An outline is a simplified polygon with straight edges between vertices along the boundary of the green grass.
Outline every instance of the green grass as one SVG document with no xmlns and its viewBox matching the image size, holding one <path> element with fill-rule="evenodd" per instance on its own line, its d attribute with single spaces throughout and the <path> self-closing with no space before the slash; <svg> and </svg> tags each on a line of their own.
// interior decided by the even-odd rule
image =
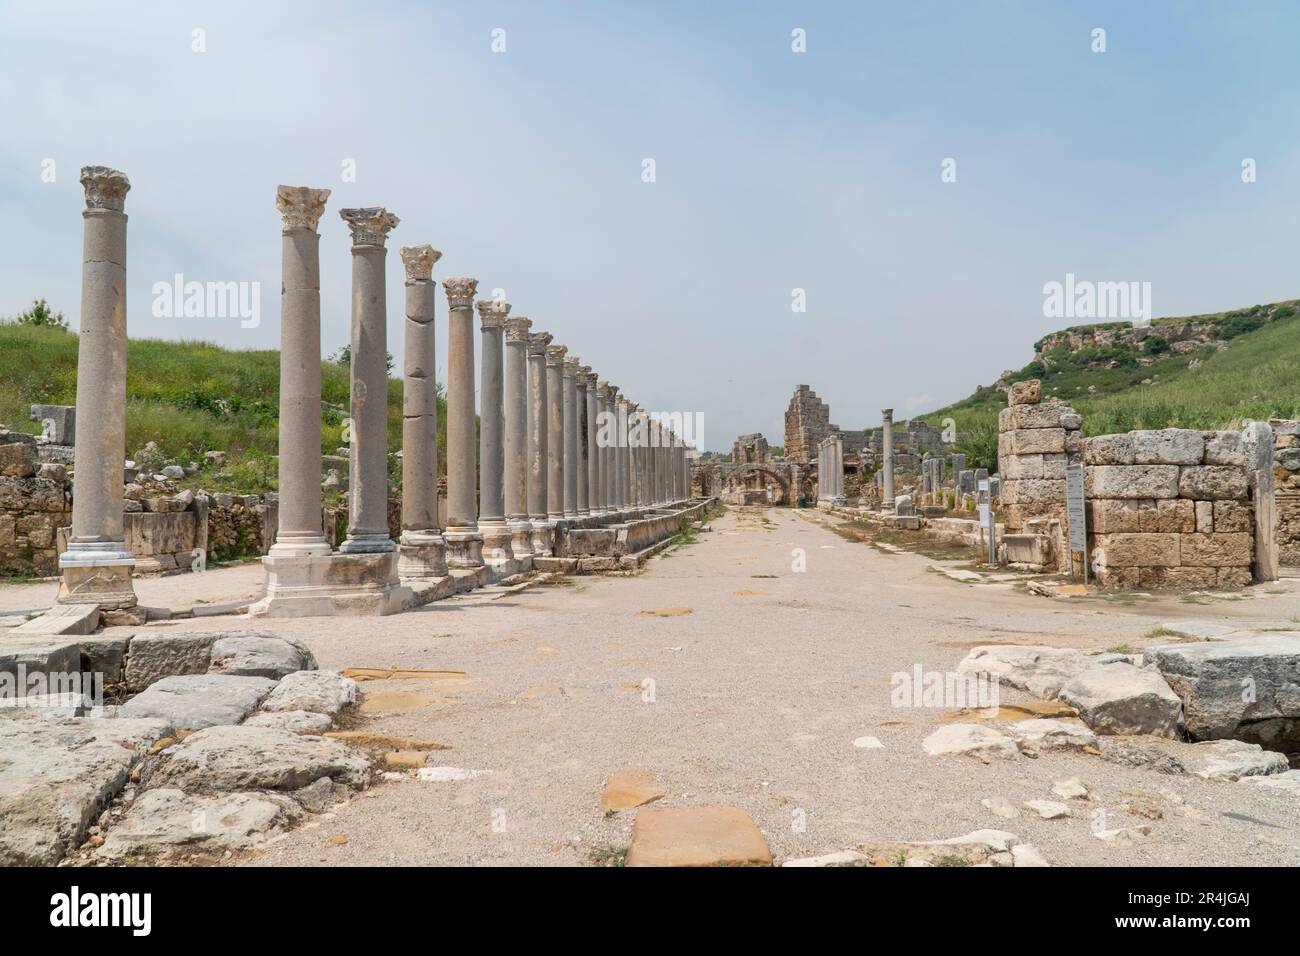
<svg viewBox="0 0 1300 956">
<path fill-rule="evenodd" d="M 1300 355 L 1300 320 L 1293 301 L 1206 316 L 1161 318 L 1151 324 L 1156 327 L 1196 320 L 1217 323 L 1219 340 L 1231 343 L 1223 353 L 1208 344 L 1196 352 L 1180 355 L 1159 351 L 1150 366 L 1135 364 L 1136 350 L 1094 355 L 1095 350 L 1070 356 L 1052 353 L 1054 363 L 1049 369 L 1034 361 L 1011 379 L 1041 378 L 1045 396 L 1056 396 L 1082 413 L 1084 435 L 1173 427 L 1205 429 L 1238 428 L 1245 420 L 1300 419 L 1300 377 L 1293 372 Z M 959 431 L 973 434 L 955 450 L 967 453 L 969 467 L 996 467 L 997 413 L 1006 406 L 1005 393 L 983 387 L 965 399 L 920 417 L 939 428 L 944 418 L 953 418 Z M 1092 367 L 1086 363 L 1095 360 L 1116 361 L 1116 368 Z M 1187 366 L 1195 358 L 1201 363 L 1195 370 Z"/>
<path fill-rule="evenodd" d="M 204 451 L 220 450 L 228 453 L 226 468 L 204 470 L 204 487 L 251 492 L 274 489 L 274 457 L 278 446 L 279 352 L 272 350 L 237 351 L 202 342 L 141 339 L 128 343 L 127 418 L 127 457 L 153 440 L 167 461 L 201 461 Z M 34 403 L 75 405 L 78 337 L 61 329 L 0 322 L 0 422 L 14 429 L 39 433 L 39 423 L 29 421 L 29 406 Z M 322 401 L 346 409 L 349 398 L 348 367 L 322 360 Z M 401 447 L 402 411 L 402 380 L 388 379 L 388 443 L 391 451 Z M 331 453 L 341 445 L 345 413 L 326 407 L 322 411 L 322 452 Z M 445 402 L 439 397 L 439 463 L 445 473 Z"/>
</svg>

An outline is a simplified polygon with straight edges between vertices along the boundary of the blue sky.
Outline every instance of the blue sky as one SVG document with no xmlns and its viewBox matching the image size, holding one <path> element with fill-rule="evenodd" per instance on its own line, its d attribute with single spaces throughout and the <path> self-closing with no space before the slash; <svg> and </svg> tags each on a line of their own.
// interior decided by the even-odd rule
<svg viewBox="0 0 1300 956">
<path fill-rule="evenodd" d="M 385 205 L 403 220 L 389 241 L 390 350 L 401 355 L 401 245 L 429 242 L 444 253 L 434 277 L 473 274 L 647 408 L 704 413 L 706 446 L 726 449 L 737 434 L 759 430 L 781 443 L 783 411 L 797 383 L 811 384 L 843 428 L 876 424 L 886 404 L 903 416 L 951 402 L 1029 360 L 1034 339 L 1062 323 L 1043 317 L 1043 284 L 1073 273 L 1084 279 L 1151 281 L 1155 315 L 1198 313 L 1297 296 L 1295 217 L 1300 207 L 1299 96 L 1293 68 L 1300 9 L 1295 3 L 814 2 L 396 3 L 63 3 L 47 0 L 0 5 L 0 168 L 5 229 L 0 236 L 0 314 L 14 314 L 41 295 L 75 321 L 79 303 L 81 164 L 111 164 L 130 175 L 129 326 L 132 336 L 203 339 L 244 348 L 278 345 L 279 218 L 273 202 L 277 182 L 334 189 L 321 229 L 325 351 L 347 342 L 350 270 L 343 206 Z M 151 315 L 152 284 L 182 272 L 188 280 L 261 282 L 262 325 L 246 330 L 236 318 L 160 319 Z M 445 300 L 439 301 L 439 367 L 445 369 Z M 955 158 L 957 182 L 941 183 L 940 163 Z M 1240 181 L 1244 157 L 1257 161 L 1257 182 Z M 791 52 L 793 29 L 806 30 L 807 53 Z M 791 311 L 794 288 L 806 289 L 807 312 Z M 1095 27 L 1106 29 L 1106 53 L 1091 52 Z M 205 30 L 206 53 L 192 52 L 193 29 Z M 642 182 L 643 159 L 655 159 L 656 182 Z M 346 159 L 356 160 L 356 182 L 340 179 Z M 505 53 L 490 49 L 496 28 L 505 29 Z M 44 160 L 55 160 L 55 182 L 41 180 Z"/>
</svg>

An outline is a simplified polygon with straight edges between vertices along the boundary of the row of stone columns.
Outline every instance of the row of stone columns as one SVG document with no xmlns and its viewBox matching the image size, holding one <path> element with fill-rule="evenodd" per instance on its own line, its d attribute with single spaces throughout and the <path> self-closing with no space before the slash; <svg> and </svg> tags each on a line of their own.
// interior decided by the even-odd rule
<svg viewBox="0 0 1300 956">
<path fill-rule="evenodd" d="M 447 452 L 447 517 L 445 531 L 439 522 L 434 267 L 442 255 L 428 244 L 402 247 L 405 284 L 402 504 L 400 541 L 392 541 L 388 521 L 388 414 L 386 240 L 400 219 L 381 206 L 340 210 L 352 236 L 349 508 L 347 538 L 333 554 L 324 533 L 321 485 L 321 352 L 319 223 L 331 190 L 280 185 L 275 199 L 282 219 L 281 365 L 278 534 L 266 560 L 269 587 L 258 614 L 296 606 L 302 613 L 391 604 L 400 579 L 433 578 L 555 552 L 554 528 L 561 523 L 661 506 L 690 496 L 688 450 L 682 441 L 552 339 L 497 300 L 476 301 L 477 279 L 455 276 L 442 282 L 448 302 Z M 60 600 L 121 609 L 135 604 L 122 518 L 126 359 L 124 196 L 131 186 L 123 173 L 102 167 L 87 167 L 81 172 L 86 198 L 78 405 L 97 410 L 78 428 L 73 517 Z M 474 308 L 481 338 L 477 427 Z"/>
</svg>

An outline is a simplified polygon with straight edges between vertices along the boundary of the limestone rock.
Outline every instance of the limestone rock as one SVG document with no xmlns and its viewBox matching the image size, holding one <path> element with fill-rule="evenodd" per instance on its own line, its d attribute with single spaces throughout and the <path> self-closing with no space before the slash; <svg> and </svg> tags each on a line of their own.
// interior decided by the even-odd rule
<svg viewBox="0 0 1300 956">
<path fill-rule="evenodd" d="M 1010 686 L 1027 691 L 1037 697 L 1047 699 L 1056 697 L 1062 685 L 1072 676 L 1087 665 L 1084 653 L 1074 649 L 1034 645 L 987 645 L 976 647 L 958 664 L 958 673 L 989 673 Z"/>
<path fill-rule="evenodd" d="M 212 726 L 237 724 L 256 708 L 275 685 L 273 681 L 259 677 L 246 677 L 218 674 L 200 674 L 168 677 L 156 682 L 122 706 L 120 714 L 127 717 L 161 717 L 178 729 L 197 730 Z"/>
<path fill-rule="evenodd" d="M 1204 440 L 1202 432 L 1190 429 L 1168 428 L 1164 429 L 1131 432 L 1135 464 L 1146 464 L 1200 465 L 1204 455 Z"/>
<path fill-rule="evenodd" d="M 316 662 L 309 649 L 299 642 L 266 633 L 253 632 L 223 636 L 212 644 L 209 672 L 216 673 L 279 679 L 297 671 L 316 670 Z"/>
<path fill-rule="evenodd" d="M 1065 804 L 1053 801 L 1037 800 L 1025 801 L 1024 806 L 1033 811 L 1041 818 L 1049 820 L 1072 816 L 1070 809 Z"/>
<path fill-rule="evenodd" d="M 212 645 L 217 635 L 206 633 L 141 633 L 130 639 L 126 668 L 127 689 L 133 692 L 141 691 L 162 678 L 179 675 L 202 674 L 208 670 Z"/>
<path fill-rule="evenodd" d="M 1153 670 L 1137 668 L 1123 661 L 1090 667 L 1074 676 L 1060 691 L 1060 698 L 1077 709 L 1083 721 L 1097 734 L 1151 734 L 1176 738 L 1182 722 L 1182 702 L 1160 675 Z"/>
<path fill-rule="evenodd" d="M 1128 847 L 1143 841 L 1151 833 L 1151 826 L 1143 824 L 1131 827 L 1094 831 L 1093 836 L 1115 847 Z"/>
<path fill-rule="evenodd" d="M 633 826 L 633 836 L 626 863 L 627 867 L 660 866 L 771 866 L 771 854 L 764 837 L 747 813 L 737 807 L 723 806 L 644 808 L 638 811 Z"/>
<path fill-rule="evenodd" d="M 251 715 L 244 722 L 244 726 L 270 727 L 297 734 L 321 735 L 329 731 L 332 725 L 332 719 L 324 714 L 295 710 L 291 711 L 274 712 L 262 711 Z"/>
<path fill-rule="evenodd" d="M 1079 777 L 1072 777 L 1065 780 L 1053 782 L 1052 793 L 1064 799 L 1074 799 L 1087 800 L 1089 796 L 1089 790 Z"/>
<path fill-rule="evenodd" d="M 272 794 L 239 792 L 207 796 L 191 794 L 172 787 L 144 791 L 132 804 L 126 815 L 109 833 L 95 855 L 111 860 L 137 856 L 151 857 L 183 848 L 195 848 L 239 851 L 255 847 L 304 814 L 299 805 L 288 797 Z"/>
<path fill-rule="evenodd" d="M 1248 776 L 1240 778 L 1240 782 L 1258 785 L 1268 788 L 1280 790 L 1300 796 L 1300 770 L 1289 770 L 1281 773 L 1262 776 L 1258 775 Z"/>
<path fill-rule="evenodd" d="M 306 670 L 290 674 L 282 679 L 263 704 L 262 709 L 266 711 L 285 711 L 300 710 L 336 716 L 345 708 L 356 703 L 357 686 L 355 681 L 334 672 L 314 670 Z"/>
<path fill-rule="evenodd" d="M 1247 482 L 1245 470 L 1237 467 L 1207 465 L 1182 468 L 1178 482 L 1178 496 L 1200 500 L 1217 500 L 1222 499 L 1241 500 L 1247 498 Z"/>
<path fill-rule="evenodd" d="M 607 781 L 601 797 L 601 809 L 606 812 L 635 808 L 660 799 L 667 794 L 657 785 L 654 774 L 646 769 L 630 768 L 612 774 Z"/>
<path fill-rule="evenodd" d="M 195 733 L 162 753 L 162 762 L 149 775 L 146 782 L 149 788 L 171 786 L 191 792 L 218 792 L 260 789 L 287 791 L 300 789 L 323 777 L 330 777 L 336 782 L 361 789 L 368 784 L 371 772 L 370 761 L 364 754 L 345 744 L 322 737 L 298 735 L 274 728 L 241 726 L 213 726 Z"/>
<path fill-rule="evenodd" d="M 1191 769 L 1195 775 L 1209 780 L 1235 781 L 1245 777 L 1279 774 L 1289 771 L 1289 764 L 1284 754 L 1264 750 L 1259 745 L 1236 740 L 1218 740 L 1203 742 L 1195 745 L 1196 755 L 1200 762 Z"/>
<path fill-rule="evenodd" d="M 997 816 L 1007 819 L 1016 819 L 1019 815 L 1019 811 L 1008 799 L 1001 797 L 985 798 L 981 801 L 981 805 Z"/>
<path fill-rule="evenodd" d="M 983 757 L 994 757 L 1009 758 L 1017 755 L 1018 751 L 1015 741 L 993 728 L 976 724 L 960 723 L 943 726 L 924 739 L 922 745 L 925 752 L 933 756 L 961 754 Z"/>
<path fill-rule="evenodd" d="M 1013 859 L 1013 866 L 1018 867 L 1050 867 L 1050 865 L 1037 848 L 1027 844 L 1018 844 L 1010 849 Z"/>
<path fill-rule="evenodd" d="M 1041 398 L 1041 380 L 1032 379 L 1018 382 L 1011 383 L 1008 393 L 1008 406 L 1029 404 L 1034 405 L 1039 403 Z"/>
<path fill-rule="evenodd" d="M 1005 831 L 990 829 L 982 829 L 960 836 L 944 840 L 891 842 L 863 844 L 858 849 L 870 858 L 873 866 L 902 866 L 907 867 L 992 865 L 997 866 L 1011 866 L 1014 861 L 1013 851 L 1019 840 L 1015 834 Z"/>
<path fill-rule="evenodd" d="M 1154 499 L 1178 497 L 1180 467 L 1176 465 L 1098 465 L 1085 468 L 1085 493 L 1089 499 Z"/>
<path fill-rule="evenodd" d="M 156 740 L 167 735 L 171 729 L 164 720 L 64 718 L 19 711 L 0 721 L 0 865 L 52 865 L 80 844 L 108 801 L 126 784 L 135 763 Z"/>
<path fill-rule="evenodd" d="M 846 850 L 815 857 L 787 860 L 781 865 L 785 867 L 863 867 L 872 865 L 870 857 L 856 851 Z"/>
<path fill-rule="evenodd" d="M 1007 729 L 1023 753 L 1038 753 L 1046 750 L 1069 749 L 1080 749 L 1087 746 L 1096 747 L 1097 736 L 1079 719 L 1032 719 L 1016 722 Z"/>
<path fill-rule="evenodd" d="M 1184 703 L 1188 734 L 1195 740 L 1238 739 L 1289 752 L 1300 750 L 1300 631 L 1261 633 L 1229 640 L 1160 646 L 1149 649 L 1146 654 Z"/>
</svg>

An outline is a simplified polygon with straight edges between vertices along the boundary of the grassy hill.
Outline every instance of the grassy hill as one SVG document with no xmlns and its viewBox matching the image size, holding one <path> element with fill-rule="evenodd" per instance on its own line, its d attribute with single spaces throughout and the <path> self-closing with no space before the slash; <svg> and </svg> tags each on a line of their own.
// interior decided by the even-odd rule
<svg viewBox="0 0 1300 956">
<path fill-rule="evenodd" d="M 1202 316 L 1155 319 L 1142 341 L 1070 349 L 1062 344 L 1043 351 L 1044 345 L 1097 332 L 1129 328 L 1123 324 L 1078 326 L 1039 341 L 1034 361 L 1002 381 L 1041 378 L 1046 393 L 1070 404 L 1082 414 L 1085 435 L 1170 427 L 1209 428 L 1238 427 L 1245 419 L 1300 418 L 1300 377 L 1295 373 L 1300 357 L 1300 302 L 1291 301 Z M 973 434 L 962 450 L 982 468 L 996 464 L 996 416 L 1006 403 L 1005 393 L 994 387 L 981 387 L 970 397 L 920 417 L 936 427 L 948 416 L 955 420 L 958 430 Z M 1163 334 L 1174 328 L 1196 327 L 1202 340 L 1193 351 L 1173 352 Z"/>
<path fill-rule="evenodd" d="M 200 341 L 130 340 L 128 350 L 127 457 L 150 441 L 156 442 L 165 458 L 183 462 L 202 461 L 204 451 L 220 450 L 228 453 L 227 465 L 202 474 L 200 483 L 211 489 L 252 492 L 274 489 L 278 426 L 279 353 L 275 351 L 234 351 Z M 40 433 L 40 424 L 29 421 L 29 406 L 34 403 L 75 404 L 78 336 L 58 328 L 8 322 L 0 324 L 0 422 L 14 429 Z M 322 401 L 346 409 L 349 395 L 348 368 L 339 362 L 322 361 Z M 391 450 L 401 447 L 401 379 L 388 379 L 388 437 Z M 332 453 L 340 446 L 346 412 L 322 408 L 322 451 Z M 445 427 L 438 440 L 445 448 Z M 93 414 L 93 410 L 78 409 L 79 415 Z M 445 423 L 445 407 L 439 423 Z"/>
</svg>

